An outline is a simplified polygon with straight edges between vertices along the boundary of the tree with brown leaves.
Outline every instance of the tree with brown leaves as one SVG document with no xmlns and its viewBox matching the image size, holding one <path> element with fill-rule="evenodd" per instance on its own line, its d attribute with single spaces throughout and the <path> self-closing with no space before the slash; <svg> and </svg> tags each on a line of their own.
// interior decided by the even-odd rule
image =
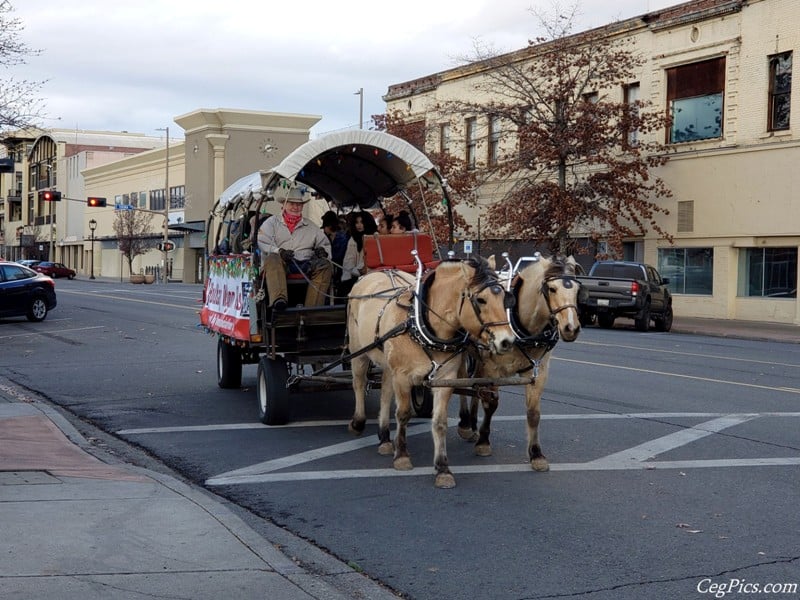
<svg viewBox="0 0 800 600">
<path fill-rule="evenodd" d="M 144 254 L 156 246 L 157 240 L 153 238 L 151 223 L 154 215 L 150 212 L 135 209 L 131 210 L 120 210 L 116 212 L 115 218 L 112 227 L 118 239 L 119 252 L 126 258 L 129 269 L 129 273 L 133 275 L 133 261 L 136 257 Z"/>
<path fill-rule="evenodd" d="M 460 117 L 462 122 L 470 116 L 494 129 L 482 138 L 495 136 L 497 151 L 493 164 L 474 165 L 488 170 L 489 180 L 499 192 L 486 207 L 483 222 L 494 238 L 529 240 L 549 245 L 552 252 L 572 253 L 581 250 L 587 240 L 606 240 L 611 251 L 619 256 L 625 239 L 641 237 L 650 229 L 671 242 L 671 236 L 656 223 L 655 214 L 669 212 L 656 202 L 672 194 L 660 178 L 654 177 L 651 170 L 666 163 L 666 148 L 651 135 L 665 130 L 669 122 L 663 111 L 656 110 L 647 102 L 625 96 L 644 61 L 628 38 L 603 30 L 571 35 L 576 10 L 553 16 L 533 11 L 546 34 L 529 42 L 529 49 L 502 56 L 477 44 L 470 62 L 481 67 L 472 97 L 490 99 L 486 101 L 460 100 L 438 105 L 440 114 Z"/>
</svg>

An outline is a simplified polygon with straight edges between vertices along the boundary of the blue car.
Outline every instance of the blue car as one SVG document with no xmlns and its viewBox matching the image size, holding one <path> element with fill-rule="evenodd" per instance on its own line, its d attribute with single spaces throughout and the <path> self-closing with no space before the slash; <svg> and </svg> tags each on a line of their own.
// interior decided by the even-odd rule
<svg viewBox="0 0 800 600">
<path fill-rule="evenodd" d="M 37 322 L 45 319 L 49 311 L 56 307 L 57 302 L 54 279 L 14 262 L 2 261 L 0 265 L 0 318 L 19 316 L 25 316 L 29 321 Z"/>
</svg>

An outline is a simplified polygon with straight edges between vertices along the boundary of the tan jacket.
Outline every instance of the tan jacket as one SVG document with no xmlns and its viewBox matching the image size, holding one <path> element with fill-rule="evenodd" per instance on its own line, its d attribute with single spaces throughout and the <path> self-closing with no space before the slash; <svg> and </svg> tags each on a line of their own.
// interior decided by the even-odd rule
<svg viewBox="0 0 800 600">
<path fill-rule="evenodd" d="M 314 255 L 314 250 L 319 247 L 324 247 L 329 258 L 331 254 L 331 246 L 330 241 L 325 232 L 304 217 L 291 234 L 281 215 L 270 216 L 259 228 L 257 239 L 259 248 L 263 254 L 276 253 L 280 249 L 292 250 L 296 261 L 303 261 L 310 260 Z"/>
</svg>

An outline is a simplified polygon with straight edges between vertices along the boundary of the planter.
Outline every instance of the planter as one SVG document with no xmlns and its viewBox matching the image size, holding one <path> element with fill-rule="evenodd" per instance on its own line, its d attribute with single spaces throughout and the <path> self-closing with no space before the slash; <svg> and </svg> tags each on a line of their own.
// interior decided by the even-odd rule
<svg viewBox="0 0 800 600">
<path fill-rule="evenodd" d="M 145 282 L 145 275 L 141 274 L 134 274 L 130 275 L 130 282 L 134 284 L 141 284 Z"/>
<path fill-rule="evenodd" d="M 153 274 L 145 274 L 144 277 L 144 283 L 146 284 L 150 284 L 154 283 L 155 279 L 155 275 Z"/>
</svg>

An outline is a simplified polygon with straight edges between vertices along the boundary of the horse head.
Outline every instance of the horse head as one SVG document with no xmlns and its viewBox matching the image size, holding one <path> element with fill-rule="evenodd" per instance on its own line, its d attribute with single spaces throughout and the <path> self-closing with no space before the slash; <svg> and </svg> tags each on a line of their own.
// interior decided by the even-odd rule
<svg viewBox="0 0 800 600">
<path fill-rule="evenodd" d="M 435 283 L 438 292 L 436 300 L 432 296 L 434 290 L 430 289 L 428 298 L 430 310 L 428 317 L 431 323 L 448 323 L 467 332 L 471 338 L 493 354 L 503 354 L 512 350 L 515 339 L 514 333 L 507 319 L 506 310 L 508 303 L 505 290 L 499 281 L 496 274 L 489 266 L 486 260 L 478 256 L 462 261 L 444 261 L 436 268 Z M 435 318 L 440 315 L 449 315 L 449 319 Z"/>
<path fill-rule="evenodd" d="M 575 341 L 580 331 L 580 324 L 577 306 L 577 299 L 580 285 L 576 277 L 576 263 L 573 257 L 556 256 L 549 258 L 543 257 L 522 269 L 518 275 L 521 282 L 517 288 L 517 313 L 523 326 L 530 332 L 541 332 L 550 322 L 557 327 L 560 338 L 567 342 Z"/>
</svg>

